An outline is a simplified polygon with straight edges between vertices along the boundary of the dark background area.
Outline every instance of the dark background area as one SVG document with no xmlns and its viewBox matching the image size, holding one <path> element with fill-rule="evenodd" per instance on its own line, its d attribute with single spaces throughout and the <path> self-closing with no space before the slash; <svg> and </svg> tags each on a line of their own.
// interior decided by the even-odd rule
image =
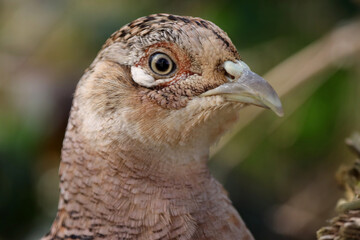
<svg viewBox="0 0 360 240">
<path fill-rule="evenodd" d="M 58 196 L 58 182 L 57 171 L 60 159 L 60 150 L 75 87 L 84 70 L 92 62 L 101 46 L 111 34 L 125 24 L 141 16 L 161 12 L 202 17 L 215 23 L 227 32 L 243 58 L 254 71 L 262 75 L 288 61 L 315 43 L 324 44 L 321 40 L 331 32 L 353 22 L 359 21 L 360 0 L 295 0 L 193 1 L 167 1 L 65 0 L 61 1 L 39 0 L 0 0 L 0 240 L 11 239 L 37 239 L 47 232 L 56 213 Z M 286 116 L 280 119 L 268 110 L 246 124 L 251 112 L 244 109 L 240 121 L 245 122 L 230 141 L 214 155 L 209 164 L 214 174 L 225 185 L 234 204 L 257 239 L 268 240 L 280 239 L 295 240 L 315 239 L 315 231 L 325 223 L 326 219 L 334 215 L 334 207 L 341 194 L 336 185 L 334 174 L 341 164 L 351 162 L 354 157 L 348 151 L 343 140 L 360 127 L 360 47 L 351 46 L 357 50 L 343 58 L 335 59 L 323 69 L 294 87 L 282 96 Z M 277 90 L 292 82 L 295 74 L 289 73 L 283 86 L 274 85 Z M 360 28 L 355 28 L 354 33 L 342 38 L 346 40 L 359 35 Z M 342 43 L 340 37 L 337 52 L 349 47 L 346 42 Z M 307 55 L 310 60 L 317 55 L 315 51 Z M 306 63 L 306 58 L 299 67 Z"/>
</svg>

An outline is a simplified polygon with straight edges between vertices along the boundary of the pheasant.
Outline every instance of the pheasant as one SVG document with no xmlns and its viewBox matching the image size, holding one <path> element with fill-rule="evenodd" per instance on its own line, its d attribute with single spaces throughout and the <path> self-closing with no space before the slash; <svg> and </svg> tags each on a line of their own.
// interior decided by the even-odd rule
<svg viewBox="0 0 360 240">
<path fill-rule="evenodd" d="M 135 20 L 114 33 L 105 43 L 95 59 L 78 83 L 75 94 L 62 149 L 62 158 L 59 171 L 60 181 L 60 194 L 57 215 L 48 234 L 41 239 L 145 239 L 149 240 L 162 239 L 196 240 L 205 239 L 230 239 L 249 240 L 254 238 L 229 200 L 225 190 L 212 176 L 207 167 L 209 148 L 237 120 L 239 110 L 249 104 L 269 108 L 279 115 L 283 115 L 281 103 L 275 91 L 263 78 L 253 72 L 241 59 L 238 52 L 225 32 L 213 23 L 200 18 L 161 14 L 155 14 Z"/>
</svg>

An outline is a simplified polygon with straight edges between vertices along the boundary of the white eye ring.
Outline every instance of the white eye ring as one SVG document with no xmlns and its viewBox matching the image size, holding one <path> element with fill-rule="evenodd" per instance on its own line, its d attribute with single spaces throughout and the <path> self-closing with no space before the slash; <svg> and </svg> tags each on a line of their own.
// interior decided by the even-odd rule
<svg viewBox="0 0 360 240">
<path fill-rule="evenodd" d="M 158 79 L 157 80 L 152 76 L 147 73 L 147 71 L 146 71 L 140 67 L 132 66 L 131 69 L 131 75 L 133 80 L 138 84 L 144 87 L 152 87 L 165 83 L 169 82 L 173 79 L 170 78 Z"/>
<path fill-rule="evenodd" d="M 149 59 L 149 66 L 152 71 L 157 74 L 161 76 L 165 76 L 171 74 L 176 68 L 176 66 L 174 62 L 168 55 L 161 53 L 157 53 L 159 52 L 152 54 Z"/>
</svg>

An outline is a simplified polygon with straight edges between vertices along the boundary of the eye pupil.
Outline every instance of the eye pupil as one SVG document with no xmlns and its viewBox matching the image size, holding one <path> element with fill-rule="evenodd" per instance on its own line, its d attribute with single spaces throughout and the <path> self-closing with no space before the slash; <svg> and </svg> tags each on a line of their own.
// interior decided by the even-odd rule
<svg viewBox="0 0 360 240">
<path fill-rule="evenodd" d="M 167 55 L 166 54 L 157 52 L 152 55 L 151 56 L 149 59 L 149 66 L 153 72 L 161 76 L 165 76 L 171 74 L 176 68 L 176 66 L 172 59 Z"/>
<path fill-rule="evenodd" d="M 157 70 L 161 72 L 165 72 L 169 69 L 170 65 L 169 61 L 168 60 L 164 58 L 161 58 L 157 60 L 155 64 Z"/>
</svg>

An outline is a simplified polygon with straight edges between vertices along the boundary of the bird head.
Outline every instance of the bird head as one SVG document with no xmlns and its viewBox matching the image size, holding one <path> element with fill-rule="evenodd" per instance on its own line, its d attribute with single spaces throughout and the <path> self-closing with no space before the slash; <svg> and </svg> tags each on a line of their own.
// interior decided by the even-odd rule
<svg viewBox="0 0 360 240">
<path fill-rule="evenodd" d="M 271 86 L 260 76 L 252 72 L 242 59 L 226 33 L 214 24 L 201 18 L 186 17 L 164 14 L 155 14 L 135 20 L 114 33 L 106 42 L 96 58 L 79 83 L 75 96 L 74 107 L 78 120 L 79 130 L 86 139 L 96 145 L 102 144 L 126 146 L 137 144 L 139 152 L 151 152 L 151 148 L 161 152 L 171 152 L 167 155 L 176 156 L 173 152 L 186 150 L 192 154 L 193 149 L 204 149 L 205 156 L 209 148 L 231 125 L 238 117 L 238 110 L 247 105 L 254 105 L 269 108 L 279 115 L 283 114 L 280 100 Z"/>
</svg>

